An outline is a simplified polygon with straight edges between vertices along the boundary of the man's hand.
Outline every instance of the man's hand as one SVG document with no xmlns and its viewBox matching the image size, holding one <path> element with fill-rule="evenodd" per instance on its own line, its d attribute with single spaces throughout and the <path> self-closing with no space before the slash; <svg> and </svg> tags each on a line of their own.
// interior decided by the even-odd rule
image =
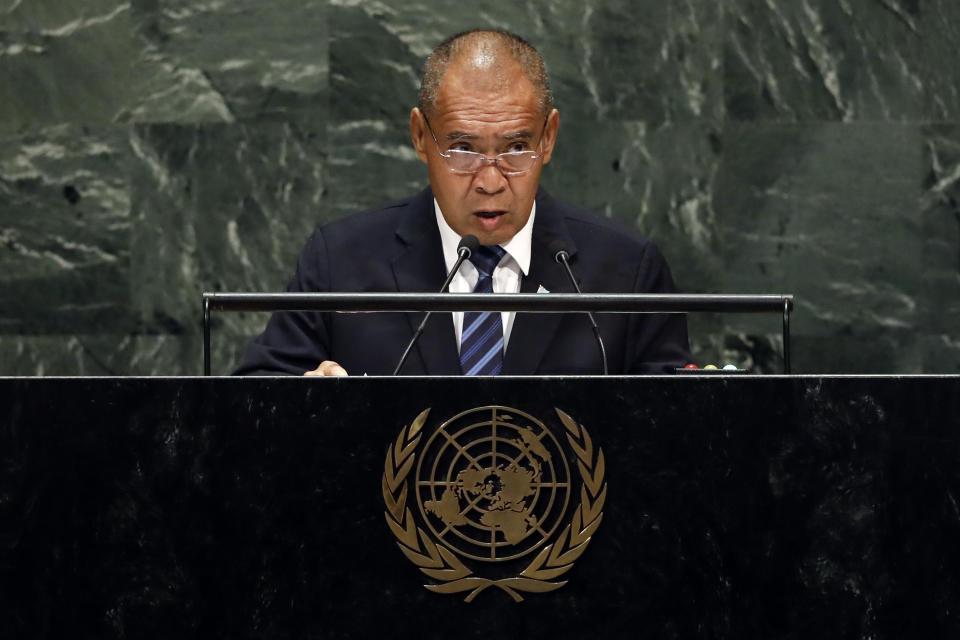
<svg viewBox="0 0 960 640">
<path fill-rule="evenodd" d="M 304 376 L 348 376 L 346 370 L 337 363 L 333 361 L 324 361 L 314 370 L 304 372 Z"/>
</svg>

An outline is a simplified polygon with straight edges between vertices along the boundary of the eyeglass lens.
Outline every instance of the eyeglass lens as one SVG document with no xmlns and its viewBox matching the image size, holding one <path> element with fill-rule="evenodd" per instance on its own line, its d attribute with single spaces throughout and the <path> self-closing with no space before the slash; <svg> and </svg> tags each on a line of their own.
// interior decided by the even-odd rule
<svg viewBox="0 0 960 640">
<path fill-rule="evenodd" d="M 474 172 L 479 170 L 489 161 L 484 155 L 479 153 L 459 150 L 447 150 L 447 161 L 453 170 L 464 172 Z M 497 163 L 502 171 L 509 172 L 524 172 L 530 169 L 533 165 L 537 156 L 535 152 L 521 151 L 519 152 L 507 152 L 496 156 Z"/>
</svg>

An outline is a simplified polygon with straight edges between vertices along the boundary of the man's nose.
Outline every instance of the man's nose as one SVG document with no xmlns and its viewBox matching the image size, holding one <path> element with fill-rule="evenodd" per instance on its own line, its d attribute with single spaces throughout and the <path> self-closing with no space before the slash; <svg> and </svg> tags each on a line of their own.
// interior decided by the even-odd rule
<svg viewBox="0 0 960 640">
<path fill-rule="evenodd" d="M 507 179 L 500 170 L 496 162 L 489 161 L 479 169 L 475 176 L 474 185 L 478 192 L 489 194 L 493 194 L 498 193 L 506 188 L 507 184 Z"/>
</svg>

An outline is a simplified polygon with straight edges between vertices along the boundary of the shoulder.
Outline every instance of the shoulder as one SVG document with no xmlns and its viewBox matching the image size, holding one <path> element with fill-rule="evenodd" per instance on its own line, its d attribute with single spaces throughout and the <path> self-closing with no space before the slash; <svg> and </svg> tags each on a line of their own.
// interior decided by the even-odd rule
<svg viewBox="0 0 960 640">
<path fill-rule="evenodd" d="M 628 225 L 556 199 L 542 191 L 538 196 L 536 227 L 541 221 L 541 210 L 546 229 L 541 233 L 566 239 L 575 250 L 571 252 L 571 263 L 579 267 L 578 276 L 584 279 L 587 288 L 596 291 L 670 292 L 675 290 L 668 264 L 656 243 Z"/>
<path fill-rule="evenodd" d="M 432 214 L 433 200 L 432 191 L 428 188 L 419 193 L 369 209 L 348 215 L 317 227 L 307 242 L 307 251 L 326 252 L 331 259 L 339 261 L 354 261 L 394 254 L 402 248 L 401 236 L 429 233 L 430 224 L 436 227 Z"/>
<path fill-rule="evenodd" d="M 391 265 L 407 250 L 406 237 L 430 237 L 430 228 L 439 237 L 432 211 L 433 196 L 429 189 L 418 194 L 337 219 L 317 228 L 308 239 L 301 253 L 298 262 L 302 290 L 387 290 L 396 286 Z"/>
</svg>

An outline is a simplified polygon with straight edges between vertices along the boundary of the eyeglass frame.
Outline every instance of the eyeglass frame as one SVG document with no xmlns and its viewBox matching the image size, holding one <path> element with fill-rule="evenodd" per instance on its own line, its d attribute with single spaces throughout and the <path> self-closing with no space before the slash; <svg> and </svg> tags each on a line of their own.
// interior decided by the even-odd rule
<svg viewBox="0 0 960 640">
<path fill-rule="evenodd" d="M 500 153 L 491 158 L 482 153 L 472 151 L 448 149 L 446 153 L 440 148 L 439 142 L 425 114 L 420 112 L 435 143 L 439 155 L 447 161 L 447 166 L 450 171 L 458 175 L 476 175 L 488 164 L 492 164 L 505 176 L 523 175 L 532 169 L 536 160 L 543 157 L 542 148 L 543 139 L 549 117 L 545 119 L 540 135 L 537 151 L 516 151 Z M 472 171 L 461 171 L 450 166 L 449 162 L 452 158 L 451 153 L 466 154 L 479 157 L 483 163 L 476 169 Z M 521 154 L 532 154 L 530 167 L 521 171 L 506 171 L 500 163 L 501 156 L 516 156 Z"/>
</svg>

